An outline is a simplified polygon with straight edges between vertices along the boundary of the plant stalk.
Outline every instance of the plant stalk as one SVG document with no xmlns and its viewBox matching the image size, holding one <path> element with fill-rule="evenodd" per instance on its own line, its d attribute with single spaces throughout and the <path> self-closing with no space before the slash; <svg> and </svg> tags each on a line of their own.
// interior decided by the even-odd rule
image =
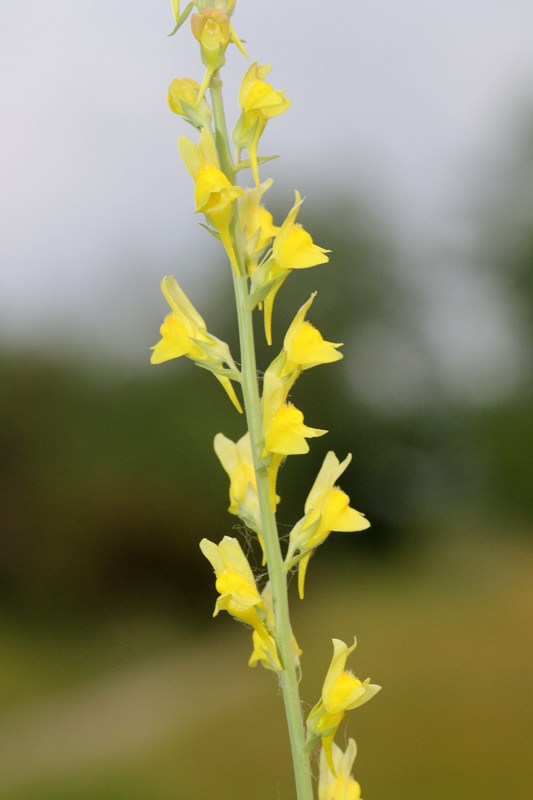
<svg viewBox="0 0 533 800">
<path fill-rule="evenodd" d="M 238 206 L 235 201 L 230 222 L 230 233 L 239 270 L 238 277 L 232 268 L 237 309 L 241 356 L 242 388 L 246 415 L 251 442 L 262 523 L 262 532 L 272 593 L 276 634 L 275 639 L 281 666 L 280 680 L 284 701 L 291 746 L 298 800 L 313 800 L 313 787 L 308 758 L 302 752 L 305 742 L 305 733 L 301 710 L 297 675 L 293 657 L 287 585 L 275 516 L 270 504 L 268 475 L 266 467 L 258 458 L 261 451 L 262 427 L 261 403 L 257 378 L 252 312 L 243 307 L 248 294 L 248 282 L 244 260 Z M 210 89 L 215 129 L 215 137 L 221 168 L 231 183 L 235 185 L 236 175 L 230 150 L 223 105 L 221 82 L 216 73 Z"/>
</svg>

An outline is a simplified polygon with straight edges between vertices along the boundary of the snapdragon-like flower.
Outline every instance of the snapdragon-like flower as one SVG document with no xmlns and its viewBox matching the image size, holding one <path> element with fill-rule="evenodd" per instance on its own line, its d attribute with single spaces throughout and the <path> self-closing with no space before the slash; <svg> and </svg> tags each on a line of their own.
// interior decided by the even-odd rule
<svg viewBox="0 0 533 800">
<path fill-rule="evenodd" d="M 275 510 L 277 501 L 275 490 L 277 473 L 282 460 L 286 455 L 307 453 L 309 449 L 306 439 L 322 436 L 327 430 L 311 428 L 303 424 L 304 414 L 292 404 L 286 401 L 288 387 L 273 371 L 267 371 L 264 376 L 262 401 L 263 433 L 264 444 L 261 457 L 271 456 L 268 468 L 271 506 Z"/>
<path fill-rule="evenodd" d="M 184 136 L 180 137 L 178 144 L 181 155 L 189 172 L 195 183 L 195 193 L 196 213 L 203 212 L 219 233 L 235 271 L 238 276 L 239 272 L 234 250 L 229 231 L 229 224 L 233 202 L 244 194 L 244 189 L 239 186 L 232 186 L 225 174 L 221 171 L 214 140 L 211 133 L 207 128 L 203 128 L 198 146 Z"/>
<path fill-rule="evenodd" d="M 246 491 L 249 485 L 257 492 L 257 488 L 249 433 L 248 432 L 235 443 L 221 433 L 216 435 L 214 441 L 214 449 L 223 467 L 230 479 L 230 486 L 229 490 L 230 502 L 229 513 L 239 516 L 239 505 L 244 502 Z"/>
<path fill-rule="evenodd" d="M 272 86 L 263 80 L 272 68 L 269 64 L 258 66 L 255 61 L 247 71 L 243 79 L 239 93 L 238 100 L 242 113 L 232 134 L 238 153 L 245 146 L 248 150 L 253 174 L 256 185 L 259 186 L 259 181 L 257 151 L 258 142 L 268 120 L 281 114 L 289 108 L 291 102 L 283 96 L 284 90 L 273 90 Z"/>
<path fill-rule="evenodd" d="M 211 110 L 205 98 L 203 98 L 197 103 L 200 87 L 198 83 L 192 79 L 186 77 L 182 79 L 176 77 L 172 80 L 168 90 L 167 101 L 170 109 L 174 113 L 184 117 L 197 128 L 201 130 L 204 127 L 209 128 L 212 114 Z"/>
<path fill-rule="evenodd" d="M 152 349 L 151 364 L 157 364 L 186 355 L 198 365 L 211 371 L 223 386 L 232 402 L 241 414 L 242 410 L 230 380 L 240 381 L 240 374 L 231 356 L 228 345 L 211 334 L 207 332 L 205 322 L 179 286 L 173 276 L 163 278 L 161 289 L 173 312 L 166 316 L 160 331 L 162 338 Z M 223 368 L 224 363 L 228 365 L 228 369 Z"/>
<path fill-rule="evenodd" d="M 270 633 L 270 640 L 268 648 L 265 642 L 254 629 L 253 634 L 253 651 L 248 663 L 252 667 L 256 666 L 260 661 L 265 668 L 280 671 L 281 667 L 275 641 Z M 275 631 L 272 594 L 270 582 L 268 582 L 262 592 L 261 597 L 266 608 L 267 614 L 267 618 L 271 631 Z M 294 664 L 298 672 L 300 671 L 300 656 L 303 652 L 299 647 L 291 628 L 291 640 Z"/>
<path fill-rule="evenodd" d="M 216 603 L 215 610 L 213 616 L 217 615 L 220 610 L 225 610 L 236 618 L 252 626 L 266 646 L 270 647 L 270 636 L 264 625 L 264 621 L 266 617 L 266 607 L 258 591 L 252 571 L 237 539 L 225 536 L 218 546 L 205 538 L 201 540 L 200 547 L 205 557 L 209 560 L 215 571 L 216 577 L 216 588 L 220 595 Z"/>
<path fill-rule="evenodd" d="M 296 524 L 290 534 L 290 542 L 286 562 L 286 569 L 298 562 L 299 570 L 298 583 L 300 596 L 303 600 L 305 576 L 310 557 L 315 549 L 326 540 L 331 531 L 350 532 L 365 530 L 371 525 L 364 515 L 349 506 L 349 496 L 334 484 L 351 462 L 351 453 L 341 464 L 333 451 L 328 451 L 320 471 L 307 498 L 305 506 L 305 515 Z M 294 557 L 298 550 L 301 557 Z"/>
<path fill-rule="evenodd" d="M 290 326 L 286 334 L 282 351 L 269 366 L 267 372 L 271 372 L 282 379 L 287 394 L 302 371 L 323 364 L 334 362 L 341 359 L 343 355 L 336 350 L 343 344 L 326 342 L 319 331 L 304 318 L 317 293 L 315 291 L 306 303 L 301 307 Z"/>
<path fill-rule="evenodd" d="M 272 215 L 261 202 L 262 195 L 270 188 L 273 181 L 269 179 L 253 189 L 247 188 L 242 196 L 238 201 L 245 262 L 248 274 L 252 275 L 259 259 L 267 246 L 280 229 L 274 225 Z"/>
<path fill-rule="evenodd" d="M 382 687 L 370 683 L 370 678 L 362 682 L 349 671 L 345 669 L 347 657 L 356 648 L 356 640 L 350 648 L 341 640 L 333 639 L 334 653 L 323 686 L 321 698 L 309 715 L 307 722 L 308 735 L 305 748 L 308 753 L 319 738 L 321 739 L 328 765 L 333 775 L 337 778 L 337 773 L 332 756 L 332 743 L 337 729 L 347 710 L 351 710 L 369 701 Z"/>
<path fill-rule="evenodd" d="M 355 740 L 350 737 L 345 753 L 333 742 L 332 747 L 332 759 L 335 769 L 335 774 L 330 770 L 324 748 L 321 749 L 319 770 L 318 800 L 361 800 L 361 791 L 359 783 L 355 781 L 351 772 L 357 752 Z"/>
<path fill-rule="evenodd" d="M 206 72 L 198 95 L 197 104 L 203 97 L 213 74 L 225 64 L 225 50 L 230 42 L 235 43 L 243 55 L 249 58 L 234 30 L 225 11 L 221 8 L 204 7 L 198 14 L 191 15 L 191 27 L 193 35 L 199 42 L 202 61 L 206 67 Z"/>
<path fill-rule="evenodd" d="M 238 442 L 234 442 L 220 433 L 215 436 L 214 443 L 214 449 L 223 467 L 230 479 L 230 487 L 229 491 L 230 503 L 229 512 L 240 517 L 248 527 L 255 531 L 263 552 L 263 565 L 266 564 L 266 557 L 262 535 L 262 524 L 250 438 L 248 431 Z"/>
<path fill-rule="evenodd" d="M 298 311 L 285 336 L 283 347 L 286 358 L 285 372 L 294 369 L 305 370 L 321 364 L 331 363 L 343 358 L 342 353 L 337 352 L 337 348 L 342 347 L 341 343 L 332 343 L 325 341 L 319 331 L 309 322 L 305 318 L 306 314 L 314 299 L 316 292 L 314 292 L 309 299 Z"/>
<path fill-rule="evenodd" d="M 304 199 L 295 190 L 295 203 L 279 230 L 274 239 L 272 249 L 272 257 L 265 265 L 264 284 L 271 284 L 264 301 L 264 315 L 265 333 L 268 344 L 272 343 L 271 330 L 271 322 L 274 299 L 283 282 L 293 269 L 302 269 L 328 262 L 329 258 L 326 254 L 330 251 L 315 245 L 309 233 L 305 231 L 301 225 L 296 222 L 296 218 Z"/>
</svg>

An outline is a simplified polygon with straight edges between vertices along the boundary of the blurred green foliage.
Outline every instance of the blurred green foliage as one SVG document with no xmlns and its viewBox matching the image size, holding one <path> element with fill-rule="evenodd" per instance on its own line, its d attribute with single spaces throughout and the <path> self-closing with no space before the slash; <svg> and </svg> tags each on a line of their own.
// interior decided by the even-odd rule
<svg viewBox="0 0 533 800">
<path fill-rule="evenodd" d="M 98 368 L 83 357 L 68 359 L 5 352 L 0 358 L 0 603 L 3 610 L 0 705 L 7 716 L 0 734 L 0 763 L 8 763 L 9 743 L 20 741 L 37 756 L 27 777 L 22 763 L 0 779 L 0 791 L 7 800 L 196 800 L 207 796 L 233 800 L 236 781 L 246 798 L 292 797 L 282 710 L 269 675 L 246 668 L 251 638 L 224 615 L 211 622 L 215 594 L 211 571 L 197 547 L 202 536 L 216 541 L 242 527 L 228 512 L 227 479 L 213 453 L 212 439 L 219 430 L 236 440 L 246 429 L 214 378 L 183 359 L 132 374 L 109 362 Z M 439 380 L 416 313 L 417 299 L 397 277 L 394 246 L 381 227 L 345 199 L 326 198 L 323 216 L 301 216 L 317 243 L 332 250 L 330 264 L 290 276 L 274 308 L 275 344 L 267 348 L 257 314 L 259 362 L 264 370 L 281 345 L 282 333 L 312 291 L 319 290 L 309 317 L 330 342 L 344 341 L 345 360 L 302 375 L 292 393 L 308 424 L 329 429 L 328 437 L 312 442 L 309 456 L 289 459 L 279 474 L 281 534 L 301 516 L 304 500 L 327 450 L 355 454 L 341 485 L 373 524 L 368 533 L 332 535 L 310 567 L 308 599 L 295 607 L 295 626 L 306 657 L 304 700 L 314 704 L 329 654 L 329 637 L 358 635 L 363 643 L 358 665 L 386 687 L 380 702 L 355 733 L 362 750 L 355 764 L 366 796 L 394 800 L 480 800 L 491 795 L 528 800 L 531 783 L 530 657 L 523 642 L 530 620 L 533 436 L 533 400 L 530 374 L 505 400 L 476 405 L 452 401 Z M 423 374 L 419 402 L 399 409 L 371 403 L 353 388 L 366 377 L 353 374 L 358 342 L 378 328 L 403 341 Z M 524 348 L 533 346 L 533 223 L 505 249 L 505 261 L 492 262 L 511 301 L 524 307 Z M 169 714 L 186 715 L 174 730 L 164 719 L 147 746 L 116 753 L 117 738 L 134 728 L 151 730 L 149 716 L 128 717 L 121 735 L 113 726 L 113 697 L 122 718 L 125 686 L 134 709 L 168 685 Z M 202 309 L 210 329 L 238 352 L 231 291 L 226 269 Z M 57 711 L 41 703 L 118 673 L 108 690 L 109 719 L 96 689 L 74 714 L 75 694 Z M 89 743 L 73 733 L 82 753 L 68 748 L 68 723 L 77 731 L 78 719 Z M 51 737 L 49 752 L 32 729 L 48 719 L 42 738 Z M 131 664 L 147 664 L 140 677 L 127 673 Z M 249 540 L 250 558 L 259 567 L 258 549 Z M 94 701 L 96 726 L 96 740 L 90 714 Z M 197 703 L 198 713 L 189 714 L 187 703 Z M 223 704 L 210 706 L 209 692 Z M 161 320 L 154 320 L 154 344 Z"/>
<path fill-rule="evenodd" d="M 212 439 L 219 430 L 236 439 L 246 428 L 212 377 L 188 363 L 172 361 L 136 375 L 122 374 L 108 363 L 98 371 L 86 364 L 18 354 L 1 357 L 1 495 L 0 592 L 6 606 L 31 609 L 104 608 L 110 603 L 161 603 L 184 615 L 194 614 L 211 581 L 197 545 L 204 535 L 216 540 L 231 532 L 238 520 L 227 515 L 227 480 L 212 451 Z M 373 223 L 343 198 L 328 201 L 328 216 L 304 220 L 317 242 L 332 249 L 330 264 L 291 275 L 273 309 L 277 339 L 270 350 L 263 341 L 261 314 L 256 314 L 259 362 L 265 369 L 283 342 L 281 333 L 312 291 L 319 290 L 309 316 L 329 341 L 345 341 L 345 360 L 303 374 L 293 390 L 294 403 L 304 410 L 307 423 L 331 431 L 323 441 L 313 442 L 309 457 L 289 459 L 280 474 L 280 526 L 285 531 L 301 516 L 303 502 L 328 448 L 342 457 L 351 450 L 355 457 L 342 483 L 355 505 L 373 521 L 368 533 L 331 537 L 321 556 L 363 547 L 382 557 L 404 552 L 465 509 L 479 518 L 530 520 L 533 500 L 529 482 L 533 456 L 532 398 L 530 390 L 492 407 L 470 408 L 436 396 L 432 362 L 414 313 L 415 299 L 399 281 L 394 270 L 394 248 Z M 350 354 L 362 333 L 378 323 L 406 341 L 425 371 L 427 396 L 417 407 L 392 414 L 363 402 L 354 391 Z M 213 290 L 208 327 L 238 350 L 229 279 Z M 533 251 L 520 248 L 520 276 L 532 273 Z M 518 281 L 522 298 L 527 297 L 527 280 Z M 154 320 L 154 343 L 159 321 Z"/>
</svg>

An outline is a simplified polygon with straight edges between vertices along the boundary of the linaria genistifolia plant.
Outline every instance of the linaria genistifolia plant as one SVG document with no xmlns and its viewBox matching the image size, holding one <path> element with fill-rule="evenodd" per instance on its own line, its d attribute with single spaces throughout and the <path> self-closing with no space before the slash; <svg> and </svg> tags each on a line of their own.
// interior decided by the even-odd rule
<svg viewBox="0 0 533 800">
<path fill-rule="evenodd" d="M 179 14 L 179 0 L 172 0 L 176 33 L 189 17 L 193 36 L 197 39 L 205 72 L 201 84 L 188 77 L 173 79 L 167 92 L 170 109 L 197 129 L 195 141 L 181 135 L 178 148 L 194 183 L 195 212 L 204 214 L 207 229 L 225 248 L 234 285 L 240 342 L 240 370 L 230 353 L 228 345 L 212 334 L 173 276 L 164 278 L 161 287 L 171 309 L 160 330 L 162 338 L 154 347 L 151 361 L 156 364 L 185 355 L 202 368 L 210 370 L 226 391 L 237 412 L 243 413 L 234 385 L 241 390 L 248 431 L 235 443 L 219 432 L 214 439 L 214 450 L 229 477 L 230 513 L 237 516 L 258 537 L 269 579 L 261 589 L 237 538 L 225 537 L 218 545 L 204 538 L 199 546 L 214 569 L 218 594 L 214 615 L 223 610 L 252 628 L 251 667 L 258 663 L 277 674 L 283 694 L 291 746 L 298 800 L 312 800 L 314 793 L 309 757 L 316 745 L 320 744 L 318 800 L 358 800 L 361 789 L 351 774 L 357 745 L 351 738 L 344 753 L 333 741 L 344 714 L 371 699 L 381 687 L 359 679 L 344 667 L 355 646 L 333 638 L 333 657 L 323 684 L 321 696 L 304 723 L 299 694 L 302 652 L 291 629 L 287 589 L 287 574 L 297 568 L 299 596 L 303 599 L 305 579 L 310 557 L 333 531 L 361 531 L 370 525 L 363 515 L 349 506 L 349 498 L 336 483 L 352 459 L 348 454 L 341 463 L 333 451 L 328 452 L 307 498 L 303 515 L 290 532 L 288 547 L 283 556 L 276 524 L 277 474 L 285 457 L 309 452 L 308 439 L 323 436 L 327 431 L 305 425 L 303 413 L 288 400 L 289 392 L 303 370 L 341 359 L 340 344 L 326 341 L 307 319 L 315 294 L 303 304 L 286 333 L 281 351 L 265 370 L 260 393 L 252 323 L 252 313 L 263 313 L 266 339 L 270 346 L 273 305 L 276 295 L 292 271 L 310 268 L 328 262 L 328 251 L 314 243 L 310 234 L 296 221 L 303 199 L 296 190 L 294 205 L 279 228 L 261 200 L 273 181 L 260 182 L 259 167 L 274 156 L 258 156 L 259 141 L 268 121 L 288 110 L 291 101 L 265 81 L 272 67 L 254 62 L 245 71 L 238 97 L 241 113 L 232 132 L 233 156 L 227 132 L 220 75 L 230 43 L 245 58 L 249 58 L 230 21 L 236 0 L 194 0 Z M 251 169 L 254 186 L 246 189 L 237 183 L 237 174 Z M 249 158 L 240 158 L 245 149 Z"/>
</svg>

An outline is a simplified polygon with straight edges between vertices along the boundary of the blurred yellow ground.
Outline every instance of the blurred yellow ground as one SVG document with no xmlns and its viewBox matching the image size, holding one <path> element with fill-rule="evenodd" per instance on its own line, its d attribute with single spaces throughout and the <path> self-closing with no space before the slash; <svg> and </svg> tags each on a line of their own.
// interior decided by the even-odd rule
<svg viewBox="0 0 533 800">
<path fill-rule="evenodd" d="M 331 637 L 350 640 L 355 633 L 359 643 L 350 664 L 358 676 L 383 684 L 383 691 L 368 705 L 351 713 L 340 737 L 354 736 L 360 747 L 354 770 L 368 800 L 531 800 L 533 781 L 533 550 L 523 541 L 475 537 L 457 532 L 454 543 L 408 564 L 381 566 L 366 563 L 324 568 L 316 558 L 309 567 L 308 596 L 302 604 L 294 598 L 294 626 L 304 653 L 303 698 L 309 706 L 316 701 L 331 654 Z M 159 619 L 124 620 L 123 640 L 142 641 L 128 658 L 126 645 L 120 658 L 109 626 L 70 647 L 57 647 L 6 627 L 0 665 L 2 716 L 0 724 L 0 796 L 6 800 L 283 800 L 294 800 L 281 698 L 271 673 L 246 667 L 251 638 L 249 632 L 228 620 L 214 619 L 201 639 L 179 634 Z"/>
</svg>

